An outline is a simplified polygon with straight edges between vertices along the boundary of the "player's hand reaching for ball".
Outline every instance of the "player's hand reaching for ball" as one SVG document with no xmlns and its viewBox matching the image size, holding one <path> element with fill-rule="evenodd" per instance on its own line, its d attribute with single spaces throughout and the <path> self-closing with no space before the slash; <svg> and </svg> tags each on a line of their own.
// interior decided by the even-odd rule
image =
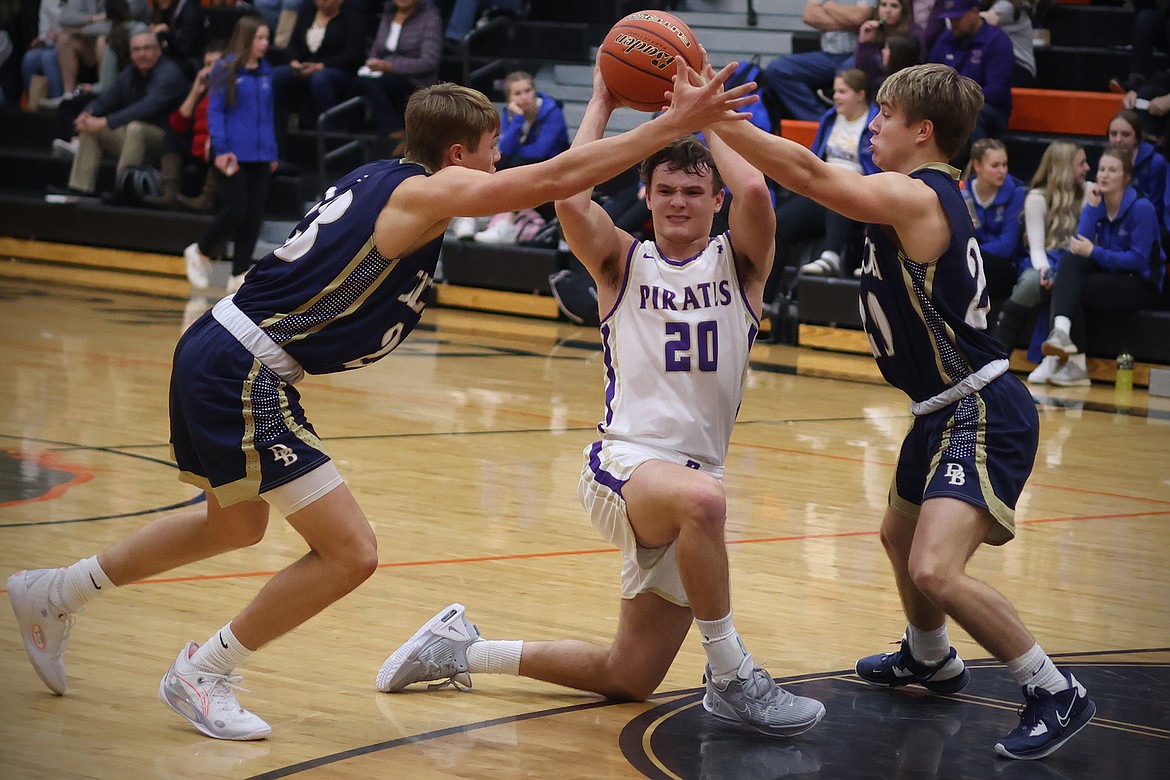
<svg viewBox="0 0 1170 780">
<path fill-rule="evenodd" d="M 593 69 L 593 91 L 591 100 L 597 103 L 606 110 L 607 114 L 611 113 L 622 105 L 620 101 L 615 97 L 606 84 L 600 68 L 600 53 L 595 61 Z"/>
<path fill-rule="evenodd" d="M 757 86 L 755 82 L 748 82 L 725 92 L 723 88 L 726 81 L 737 69 L 739 63 L 733 62 L 716 72 L 708 66 L 708 73 L 700 73 L 691 68 L 680 58 L 676 58 L 677 71 L 673 80 L 673 89 L 667 93 L 671 102 L 661 119 L 678 124 L 681 134 L 694 131 L 726 120 L 747 120 L 750 115 L 736 110 L 759 101 L 758 95 L 753 94 Z"/>
</svg>

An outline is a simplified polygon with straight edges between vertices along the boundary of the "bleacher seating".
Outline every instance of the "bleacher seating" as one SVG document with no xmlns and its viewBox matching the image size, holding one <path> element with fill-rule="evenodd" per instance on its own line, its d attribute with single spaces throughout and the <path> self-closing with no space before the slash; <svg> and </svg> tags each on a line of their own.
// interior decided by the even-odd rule
<svg viewBox="0 0 1170 780">
<path fill-rule="evenodd" d="M 1121 98 L 1107 92 L 1107 79 L 1128 69 L 1126 46 L 1134 20 L 1131 9 L 1060 0 L 1045 18 L 1051 45 L 1036 48 L 1039 74 L 1035 88 L 1014 90 L 1014 109 L 1006 140 L 1014 175 L 1029 179 L 1045 146 L 1057 137 L 1074 139 L 1089 148 L 1092 161 L 1104 145 L 1105 127 Z M 68 131 L 51 115 L 22 113 L 9 108 L 0 117 L 0 229 L 2 235 L 176 254 L 201 230 L 208 217 L 134 209 L 87 201 L 65 207 L 44 203 L 45 186 L 65 183 L 69 164 L 51 157 L 47 141 Z M 448 79 L 468 81 L 500 102 L 499 79 L 508 68 L 521 67 L 534 73 L 540 88 L 563 101 L 571 132 L 580 120 L 590 93 L 592 55 L 605 30 L 634 4 L 617 0 L 533 0 L 522 17 L 497 22 L 478 34 L 472 46 L 450 49 L 441 71 Z M 690 24 L 716 63 L 754 58 L 764 64 L 774 56 L 815 47 L 817 36 L 799 21 L 804 0 L 754 0 L 754 26 L 748 26 L 748 0 L 688 0 L 679 15 Z M 443 263 L 451 281 L 475 290 L 547 296 L 547 274 L 556 267 L 553 249 L 497 247 L 464 243 L 448 246 Z M 323 181 L 368 158 L 370 144 L 320 138 L 311 132 L 291 131 L 289 142 L 291 166 L 276 177 L 268 209 L 273 219 L 295 219 L 323 188 Z M 801 317 L 808 322 L 857 328 L 856 284 L 852 279 L 826 280 L 801 280 Z M 1170 312 L 1139 314 L 1144 359 L 1170 364 Z M 241 10 L 216 5 L 208 10 L 217 37 L 224 37 Z M 1090 350 L 1106 356 L 1114 349 L 1116 326 L 1095 328 Z M 624 109 L 616 112 L 608 129 L 615 134 L 645 121 L 648 115 Z M 802 143 L 811 144 L 815 124 L 785 121 L 779 132 Z M 99 178 L 99 191 L 113 185 L 113 162 L 106 160 Z"/>
</svg>

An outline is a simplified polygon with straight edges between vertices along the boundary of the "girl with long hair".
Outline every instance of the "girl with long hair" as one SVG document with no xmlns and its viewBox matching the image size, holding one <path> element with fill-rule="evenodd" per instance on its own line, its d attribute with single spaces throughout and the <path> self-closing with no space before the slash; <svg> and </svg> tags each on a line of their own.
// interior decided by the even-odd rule
<svg viewBox="0 0 1170 780">
<path fill-rule="evenodd" d="M 993 335 L 1010 350 L 1015 346 L 1023 330 L 1036 311 L 1047 306 L 1060 257 L 1069 246 L 1069 240 L 1075 233 L 1086 195 L 1086 178 L 1089 168 L 1084 149 L 1069 141 L 1055 141 L 1047 147 L 1032 179 L 1023 206 L 1024 231 L 1027 254 L 1010 296 L 1003 304 L 993 329 Z M 1041 359 L 1039 343 L 1047 334 L 1047 311 L 1044 311 L 1028 357 L 1041 363 L 1028 377 L 1029 382 L 1042 384 L 1048 381 L 1060 365 L 1055 357 Z"/>
<path fill-rule="evenodd" d="M 208 108 L 208 125 L 211 141 L 211 154 L 219 182 L 220 208 L 201 238 L 184 250 L 188 278 L 195 288 L 204 288 L 209 284 L 210 256 L 229 239 L 234 242 L 231 277 L 226 288 L 229 294 L 239 289 L 249 268 L 261 226 L 272 173 L 276 168 L 278 156 L 275 129 L 271 70 L 265 58 L 269 44 L 269 29 L 259 15 L 242 17 L 236 24 L 224 58 L 217 63 L 211 74 Z"/>
<path fill-rule="evenodd" d="M 1090 187 L 1088 201 L 1082 211 L 1076 234 L 1069 239 L 1069 248 L 1062 255 L 1053 287 L 1050 334 L 1041 347 L 1044 354 L 1064 359 L 1066 363 L 1049 378 L 1050 383 L 1066 386 L 1090 385 L 1083 349 L 1086 337 L 1085 316 L 1087 310 L 1122 316 L 1155 306 L 1163 283 L 1165 260 L 1160 241 L 1157 213 L 1152 203 L 1132 186 L 1134 164 L 1129 154 L 1117 148 L 1107 148 L 1099 160 L 1096 182 Z"/>
</svg>

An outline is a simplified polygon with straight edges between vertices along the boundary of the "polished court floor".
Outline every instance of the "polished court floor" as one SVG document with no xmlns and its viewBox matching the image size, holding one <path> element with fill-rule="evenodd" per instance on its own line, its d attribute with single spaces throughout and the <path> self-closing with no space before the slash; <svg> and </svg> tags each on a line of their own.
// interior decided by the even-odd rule
<svg viewBox="0 0 1170 780">
<path fill-rule="evenodd" d="M 540 321 L 438 309 L 394 355 L 360 372 L 306 379 L 301 388 L 306 409 L 377 532 L 382 566 L 358 591 L 250 659 L 240 701 L 273 724 L 273 736 L 259 743 L 221 743 L 201 736 L 155 698 L 159 679 L 185 640 L 202 641 L 246 603 L 268 576 L 304 553 L 304 542 L 276 517 L 260 545 L 120 589 L 91 604 L 79 618 L 66 659 L 70 690 L 60 698 L 45 689 L 27 664 L 10 610 L 0 612 L 0 778 L 486 777 L 839 778 L 1141 778 L 1161 776 L 1170 757 L 1170 404 L 1139 391 L 1120 397 L 1110 388 L 1035 391 L 1043 425 L 1036 469 L 1018 509 L 1019 538 L 1005 547 L 980 550 L 971 569 L 1008 595 L 1045 648 L 1087 683 L 1099 706 L 1098 719 L 1062 751 L 1042 762 L 1008 762 L 995 756 L 991 744 L 1015 724 L 1018 693 L 1006 672 L 955 626 L 951 637 L 973 667 L 973 684 L 955 698 L 866 688 L 849 672 L 856 657 L 889 648 L 903 628 L 895 591 L 876 533 L 898 444 L 911 419 L 903 395 L 883 385 L 869 358 L 759 344 L 727 465 L 728 531 L 736 624 L 756 658 L 793 690 L 825 700 L 828 716 L 809 734 L 787 741 L 762 738 L 713 721 L 699 704 L 703 654 L 694 633 L 652 701 L 611 705 L 592 696 L 518 678 L 476 676 L 473 689 L 378 694 L 373 678 L 384 657 L 441 607 L 458 600 L 486 638 L 609 640 L 615 625 L 619 557 L 595 533 L 574 498 L 581 455 L 601 411 L 602 365 L 594 330 Z M 184 315 L 183 302 L 0 279 L 0 571 L 69 564 L 200 495 L 177 480 L 167 444 L 166 397 L 169 361 Z"/>
</svg>

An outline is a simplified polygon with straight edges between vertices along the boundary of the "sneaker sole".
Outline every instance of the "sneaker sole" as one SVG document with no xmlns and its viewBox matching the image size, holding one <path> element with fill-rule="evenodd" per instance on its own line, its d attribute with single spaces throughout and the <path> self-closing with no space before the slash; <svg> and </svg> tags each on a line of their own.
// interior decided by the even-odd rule
<svg viewBox="0 0 1170 780">
<path fill-rule="evenodd" d="M 952 694 L 960 692 L 969 684 L 971 677 L 969 670 L 965 668 L 961 673 L 945 680 L 933 681 L 919 681 L 908 677 L 904 682 L 889 682 L 879 681 L 868 678 L 855 666 L 855 674 L 868 684 L 878 687 L 889 689 L 914 685 L 919 685 L 935 693 L 942 694 Z"/>
<path fill-rule="evenodd" d="M 66 692 L 66 682 L 51 680 L 42 670 L 36 659 L 40 651 L 32 640 L 26 627 L 33 622 L 30 609 L 27 604 L 21 603 L 25 589 L 21 586 L 19 595 L 12 586 L 15 579 L 26 573 L 22 571 L 12 575 L 6 581 L 9 601 L 17 621 L 26 654 L 38 677 L 54 694 L 60 696 Z"/>
<path fill-rule="evenodd" d="M 1083 720 L 1078 722 L 1075 727 L 1070 725 L 1069 729 L 1062 737 L 1038 751 L 1030 753 L 1013 753 L 1008 750 L 1000 743 L 996 743 L 995 752 L 1004 757 L 1017 760 L 1036 760 L 1049 756 L 1061 747 L 1081 730 L 1090 723 L 1096 712 L 1096 704 L 1090 699 L 1082 716 Z"/>
<path fill-rule="evenodd" d="M 439 612 L 425 624 L 405 643 L 383 662 L 376 679 L 376 686 L 379 691 L 388 693 L 397 692 L 410 683 L 403 683 L 401 678 L 408 676 L 403 673 L 413 667 L 407 667 L 403 661 L 392 676 L 387 668 L 400 651 L 407 651 L 403 654 L 408 657 L 417 651 L 419 642 L 428 637 L 436 626 L 444 624 L 443 617 L 453 609 L 458 609 L 462 614 L 466 610 L 460 603 L 453 603 Z"/>
<path fill-rule="evenodd" d="M 807 732 L 817 725 L 823 718 L 826 712 L 823 704 L 817 714 L 812 720 L 802 723 L 787 727 L 770 729 L 762 727 L 734 716 L 730 716 L 717 711 L 717 705 L 709 704 L 707 695 L 705 693 L 702 702 L 704 709 L 714 717 L 723 722 L 746 726 L 756 732 L 769 736 L 782 737 L 791 737 Z"/>
</svg>

